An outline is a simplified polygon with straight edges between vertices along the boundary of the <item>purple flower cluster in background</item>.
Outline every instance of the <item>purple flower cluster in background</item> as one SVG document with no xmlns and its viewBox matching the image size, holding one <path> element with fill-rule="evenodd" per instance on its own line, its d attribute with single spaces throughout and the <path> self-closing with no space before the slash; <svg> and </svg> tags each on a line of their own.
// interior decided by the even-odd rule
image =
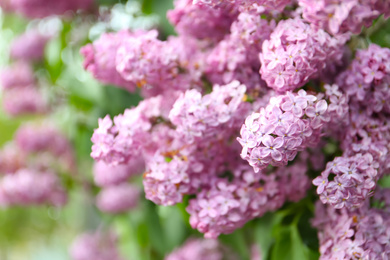
<svg viewBox="0 0 390 260">
<path fill-rule="evenodd" d="M 53 127 L 47 124 L 35 125 L 37 124 L 27 124 L 21 126 L 15 135 L 14 141 L 7 144 L 0 152 L 0 207 L 7 207 L 17 205 L 37 205 L 46 204 L 58 206 L 63 206 L 67 201 L 67 194 L 61 183 L 61 174 L 70 174 L 74 172 L 75 165 L 72 149 L 67 139 Z"/>
</svg>

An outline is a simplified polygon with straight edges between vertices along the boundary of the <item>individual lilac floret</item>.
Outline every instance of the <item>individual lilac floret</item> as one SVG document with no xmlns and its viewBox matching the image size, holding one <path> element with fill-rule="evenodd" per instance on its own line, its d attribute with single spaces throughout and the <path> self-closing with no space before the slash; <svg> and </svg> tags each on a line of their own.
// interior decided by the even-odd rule
<svg viewBox="0 0 390 260">
<path fill-rule="evenodd" d="M 97 79 L 106 84 L 112 84 L 116 86 L 121 87 L 131 92 L 135 91 L 136 86 L 133 82 L 127 81 L 120 75 L 116 69 L 116 54 L 119 47 L 124 41 L 125 39 L 131 37 L 135 37 L 128 31 L 124 30 L 116 33 L 108 33 L 102 34 L 100 38 L 92 43 L 85 46 L 79 50 L 85 59 L 83 64 L 85 69 L 90 72 Z"/>
<path fill-rule="evenodd" d="M 304 90 L 300 90 L 298 94 L 287 92 L 287 95 L 280 95 L 272 98 L 267 106 L 261 109 L 259 113 L 254 113 L 247 117 L 241 129 L 241 136 L 237 139 L 243 147 L 241 157 L 249 162 L 250 165 L 257 171 L 266 167 L 270 164 L 276 166 L 287 165 L 287 162 L 293 160 L 298 152 L 309 146 L 315 145 L 319 140 L 321 129 L 324 123 L 330 121 L 327 113 L 328 107 L 327 102 L 312 95 L 308 95 Z"/>
<path fill-rule="evenodd" d="M 220 260 L 224 259 L 231 260 L 238 260 L 238 257 L 231 252 L 226 248 L 221 245 L 218 240 L 210 239 L 189 239 L 181 247 L 176 249 L 167 256 L 164 260 L 193 260 L 197 259 L 208 260 Z"/>
<path fill-rule="evenodd" d="M 369 203 L 365 203 L 360 209 L 344 209 L 338 210 L 318 202 L 316 206 L 315 218 L 312 221 L 313 226 L 319 230 L 318 234 L 320 245 L 320 260 L 341 259 L 376 259 L 383 260 L 387 259 L 390 254 L 390 214 L 388 200 L 388 192 L 387 199 L 381 201 L 384 207 L 379 208 L 370 208 Z"/>
<path fill-rule="evenodd" d="M 247 88 L 236 80 L 231 83 L 224 86 L 215 85 L 211 93 L 202 97 L 201 93 L 194 89 L 187 91 L 178 98 L 171 111 L 169 117 L 172 123 L 177 127 L 177 131 L 185 135 L 189 142 L 193 142 L 195 137 L 200 137 L 204 138 L 215 135 L 222 131 L 232 128 L 237 128 L 242 122 L 242 118 L 247 111 L 245 102 L 243 100 Z"/>
<path fill-rule="evenodd" d="M 36 29 L 34 29 L 26 32 L 18 37 L 12 42 L 10 54 L 13 59 L 23 60 L 28 61 L 38 61 L 42 59 L 44 54 L 44 49 L 49 39 L 49 37 L 43 34 Z"/>
<path fill-rule="evenodd" d="M 69 11 L 76 11 L 79 9 L 86 9 L 90 8 L 93 3 L 93 0 L 57 0 L 53 1 L 41 0 L 12 0 L 10 6 L 11 4 L 11 10 L 15 12 L 20 13 L 30 18 L 41 18 L 53 15 L 61 15 Z"/>
<path fill-rule="evenodd" d="M 56 175 L 50 172 L 40 172 L 29 169 L 21 169 L 14 173 L 6 175 L 0 180 L 0 191 L 2 198 L 1 206 L 5 207 L 17 205 L 21 206 L 34 205 L 42 205 L 47 204 L 57 206 L 63 206 L 67 201 L 67 196 Z"/>
<path fill-rule="evenodd" d="M 204 39 L 219 40 L 229 33 L 230 26 L 237 14 L 235 11 L 227 9 L 214 9 L 208 6 L 202 5 L 193 5 L 191 0 L 174 0 L 174 10 L 168 11 L 167 16 L 170 22 L 174 25 L 177 32 L 181 35 L 188 35 L 200 39 Z"/>
<path fill-rule="evenodd" d="M 125 164 L 133 158 L 138 158 L 142 149 L 150 143 L 151 139 L 149 130 L 152 128 L 152 121 L 161 115 L 162 98 L 159 96 L 153 98 L 147 99 L 143 101 L 135 108 L 125 110 L 124 115 L 119 115 L 114 118 L 114 123 L 109 116 L 99 120 L 99 127 L 95 130 L 91 139 L 93 143 L 91 157 L 97 160 L 102 160 L 110 164 Z"/>
<path fill-rule="evenodd" d="M 304 19 L 319 28 L 321 28 L 333 34 L 346 33 L 351 32 L 356 34 L 360 33 L 362 26 L 369 27 L 372 23 L 373 20 L 383 13 L 388 14 L 390 9 L 388 1 L 386 5 L 383 0 L 336 0 L 299 0 L 298 2 L 302 9 Z"/>
<path fill-rule="evenodd" d="M 126 164 L 112 165 L 106 163 L 102 161 L 95 162 L 93 169 L 94 180 L 97 185 L 103 187 L 108 187 L 112 185 L 116 185 L 126 181 L 130 177 L 139 174 L 143 172 L 144 164 L 143 160 L 140 156 L 140 158 L 135 158 Z"/>
<path fill-rule="evenodd" d="M 47 112 L 47 104 L 43 97 L 41 92 L 36 88 L 32 86 L 18 88 L 6 90 L 3 95 L 3 108 L 7 114 L 13 117 L 28 114 L 41 114 Z"/>
<path fill-rule="evenodd" d="M 134 208 L 137 206 L 140 196 L 140 189 L 136 186 L 131 185 L 126 183 L 122 183 L 122 184 L 106 187 L 98 194 L 96 204 L 99 209 L 103 212 L 114 214 L 125 212 Z"/>
<path fill-rule="evenodd" d="M 283 92 L 296 89 L 302 86 L 311 79 L 317 77 L 320 71 L 326 67 L 326 63 L 340 61 L 343 54 L 341 46 L 345 42 L 332 37 L 322 30 L 315 31 L 301 19 L 297 18 L 280 21 L 276 28 L 270 36 L 270 40 L 266 40 L 263 44 L 260 56 L 261 66 L 260 72 L 262 79 L 266 81 L 267 85 L 279 92 Z"/>
<path fill-rule="evenodd" d="M 2 70 L 0 73 L 0 83 L 1 87 L 5 90 L 6 89 L 17 88 L 22 87 L 33 86 L 35 82 L 34 76 L 31 67 L 28 63 L 24 62 L 18 62 L 16 63 L 15 63 L 11 66 Z"/>
<path fill-rule="evenodd" d="M 74 260 L 124 260 L 120 255 L 119 250 L 117 247 L 117 238 L 115 234 L 111 232 L 96 231 L 93 233 L 85 233 L 78 236 L 73 242 L 69 251 L 71 259 Z"/>
<path fill-rule="evenodd" d="M 276 10 L 282 11 L 286 6 L 292 2 L 291 0 L 232 0 L 228 1 L 222 0 L 193 0 L 194 4 L 210 6 L 220 8 L 226 8 L 226 6 L 233 6 L 241 11 L 248 10 L 273 11 Z"/>
</svg>

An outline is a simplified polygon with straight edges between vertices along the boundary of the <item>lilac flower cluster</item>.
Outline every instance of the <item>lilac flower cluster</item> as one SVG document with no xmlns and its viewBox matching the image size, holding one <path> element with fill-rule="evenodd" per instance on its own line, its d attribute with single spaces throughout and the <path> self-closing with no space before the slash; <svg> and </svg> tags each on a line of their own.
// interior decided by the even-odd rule
<svg viewBox="0 0 390 260">
<path fill-rule="evenodd" d="M 84 67 L 87 71 L 91 72 L 94 77 L 104 83 L 123 87 L 129 91 L 134 91 L 136 86 L 131 82 L 126 82 L 116 70 L 116 57 L 116 53 L 119 47 L 126 38 L 131 36 L 130 32 L 126 31 L 121 31 L 117 33 L 108 33 L 104 34 L 97 40 L 92 43 L 94 44 L 89 44 L 83 47 L 80 52 L 85 57 L 84 63 Z"/>
<path fill-rule="evenodd" d="M 334 38 L 321 29 L 316 31 L 299 18 L 296 18 L 280 21 L 268 40 L 265 41 L 262 47 L 262 52 L 260 53 L 261 67 L 260 71 L 262 79 L 266 81 L 268 86 L 279 92 L 289 91 L 301 87 L 313 78 L 318 77 L 318 73 L 325 68 L 327 63 L 336 63 L 340 61 L 342 57 L 342 47 L 345 43 L 343 39 Z"/>
<path fill-rule="evenodd" d="M 216 179 L 209 190 L 203 190 L 197 194 L 197 198 L 190 200 L 187 210 L 190 214 L 190 223 L 192 227 L 197 229 L 204 234 L 208 238 L 216 238 L 222 233 L 231 233 L 236 229 L 241 227 L 247 222 L 254 218 L 262 216 L 266 212 L 276 210 L 281 207 L 286 200 L 297 201 L 304 197 L 310 185 L 309 179 L 305 174 L 305 164 L 300 163 L 290 167 L 282 167 L 272 174 L 268 175 L 264 172 L 255 173 L 249 166 L 240 166 L 234 173 L 235 179 L 230 183 L 225 180 Z"/>
<path fill-rule="evenodd" d="M 14 141 L 5 146 L 0 152 L 0 205 L 3 207 L 8 207 L 16 205 L 34 205 L 49 204 L 57 206 L 63 206 L 67 201 L 67 196 L 66 192 L 62 186 L 58 173 L 72 173 L 75 169 L 72 149 L 67 139 L 52 127 L 45 125 L 22 125 L 16 133 Z"/>
<path fill-rule="evenodd" d="M 40 60 L 43 58 L 45 46 L 49 39 L 47 35 L 42 34 L 39 30 L 33 29 L 26 32 L 13 40 L 10 53 L 11 57 L 16 60 L 35 61 Z"/>
<path fill-rule="evenodd" d="M 191 0 L 174 0 L 175 9 L 168 11 L 167 16 L 169 20 L 175 27 L 178 33 L 182 35 L 188 35 L 200 39 L 206 39 L 221 40 L 225 34 L 228 34 L 230 27 L 237 14 L 238 13 L 231 8 L 227 9 L 218 9 L 212 8 L 206 5 L 193 5 Z"/>
<path fill-rule="evenodd" d="M 362 219 L 366 218 L 365 211 L 374 216 L 380 211 L 370 210 L 364 211 L 369 197 L 373 195 L 379 179 L 388 172 L 390 166 L 389 149 L 390 132 L 389 115 L 390 50 L 373 45 L 356 53 L 356 58 L 344 72 L 340 73 L 350 60 L 346 52 L 346 43 L 354 29 L 368 23 L 382 12 L 389 13 L 385 1 L 360 1 L 362 6 L 357 6 L 357 1 L 318 1 L 318 6 L 312 1 L 262 1 L 176 0 L 174 9 L 168 13 L 168 18 L 174 25 L 179 35 L 163 41 L 158 38 L 157 31 L 125 31 L 107 34 L 82 50 L 86 69 L 104 83 L 117 85 L 133 92 L 138 86 L 145 100 L 112 119 L 107 116 L 99 121 L 99 125 L 92 137 L 92 156 L 103 170 L 95 173 L 96 184 L 104 187 L 97 204 L 104 211 L 119 212 L 126 210 L 133 200 L 126 182 L 131 175 L 129 167 L 144 164 L 143 184 L 146 198 L 160 205 L 173 205 L 189 198 L 190 225 L 211 239 L 229 233 L 267 212 L 279 209 L 287 201 L 299 201 L 311 186 L 307 171 L 323 171 L 313 182 L 322 201 L 335 214 L 345 215 L 359 213 Z M 366 232 L 370 227 L 348 222 L 350 226 L 344 235 L 328 233 L 329 229 L 339 230 L 334 217 L 325 220 L 325 230 L 319 226 L 324 259 L 333 257 L 332 245 L 358 242 L 367 243 L 362 249 L 374 248 L 368 238 L 363 242 L 349 232 Z M 333 142 L 339 142 L 343 155 L 327 163 L 322 149 L 328 148 L 324 136 Z M 343 256 L 368 257 L 360 251 L 345 246 Z M 170 259 L 181 258 L 185 248 L 173 253 Z M 291 3 L 289 10 L 283 8 Z"/>
<path fill-rule="evenodd" d="M 84 233 L 78 236 L 73 242 L 69 250 L 70 254 L 72 260 L 89 260 L 93 259 L 98 260 L 121 260 L 123 259 L 118 250 L 117 245 L 117 237 L 113 232 L 105 231 L 98 230 L 98 231 L 88 233 Z"/>
<path fill-rule="evenodd" d="M 241 153 L 241 157 L 249 162 L 256 172 L 265 168 L 270 164 L 274 166 L 280 166 L 287 165 L 287 161 L 292 161 L 295 157 L 298 151 L 302 150 L 306 147 L 315 145 L 319 140 L 321 133 L 321 128 L 329 119 L 327 112 L 328 106 L 326 101 L 315 96 L 307 94 L 305 90 L 300 90 L 297 94 L 289 92 L 285 95 L 279 95 L 272 98 L 267 106 L 261 109 L 259 113 L 253 113 L 246 118 L 245 122 L 241 128 L 241 136 L 238 140 L 243 148 Z"/>
<path fill-rule="evenodd" d="M 384 208 L 379 209 L 370 207 L 367 202 L 358 209 L 345 209 L 337 210 L 332 207 L 323 205 L 319 201 L 316 206 L 316 212 L 312 224 L 319 229 L 319 234 L 321 259 L 387 259 L 390 252 L 390 214 L 388 201 L 389 195 L 389 190 L 380 190 L 375 199 L 383 203 Z"/>
<path fill-rule="evenodd" d="M 61 186 L 58 178 L 53 172 L 39 172 L 29 169 L 21 169 L 12 174 L 6 175 L 0 180 L 0 207 L 7 207 L 15 205 L 23 206 L 32 205 L 48 204 L 58 206 L 63 206 L 67 201 L 67 196 L 65 191 Z"/>
<path fill-rule="evenodd" d="M 258 58 L 264 40 L 268 39 L 275 26 L 275 22 L 273 20 L 270 22 L 260 17 L 259 13 L 251 13 L 243 12 L 238 15 L 237 19 L 231 26 L 231 33 L 225 36 L 210 52 L 206 59 L 206 73 L 212 82 L 220 84 L 228 84 L 233 80 L 237 80 L 244 84 L 251 89 L 259 89 L 266 85 L 260 79 L 258 72 L 260 68 L 260 62 Z"/>
<path fill-rule="evenodd" d="M 114 214 L 125 212 L 136 207 L 140 196 L 140 189 L 136 186 L 127 182 L 130 177 L 142 173 L 144 167 L 142 158 L 135 159 L 126 164 L 113 165 L 107 164 L 104 161 L 96 162 L 94 166 L 94 171 L 93 171 L 95 183 L 102 188 L 96 199 L 96 206 L 103 212 Z"/>
<path fill-rule="evenodd" d="M 340 0 L 322 0 L 318 1 L 314 0 L 299 0 L 298 2 L 302 9 L 304 19 L 308 21 L 313 25 L 319 28 L 321 28 L 335 35 L 343 33 L 360 33 L 362 26 L 369 27 L 374 19 L 376 19 L 380 14 L 390 15 L 390 6 L 385 0 L 365 0 L 361 1 L 355 0 L 350 0 L 346 1 Z"/>
<path fill-rule="evenodd" d="M 44 113 L 47 109 L 47 105 L 40 91 L 36 85 L 32 70 L 31 71 L 30 65 L 21 61 L 15 63 L 10 67 L 3 69 L 0 73 L 0 84 L 3 89 L 3 107 L 6 113 L 12 116 L 17 116 L 25 114 L 39 114 Z"/>
<path fill-rule="evenodd" d="M 247 113 L 249 109 L 249 104 L 243 101 L 246 90 L 246 85 L 241 85 L 238 81 L 234 81 L 229 84 L 224 86 L 215 85 L 211 93 L 202 97 L 201 93 L 195 89 L 189 90 L 180 95 L 174 104 L 169 116 L 170 121 L 177 127 L 176 131 L 185 136 L 190 143 L 197 137 L 207 138 L 207 136 L 212 137 L 227 130 L 233 129 L 238 127 L 242 121 L 241 116 Z M 240 116 L 239 119 L 234 117 Z"/>
<path fill-rule="evenodd" d="M 368 197 L 373 195 L 377 182 L 389 169 L 389 150 L 390 130 L 388 124 L 389 109 L 387 99 L 390 94 L 389 84 L 390 80 L 390 49 L 382 48 L 371 44 L 367 50 L 359 50 L 349 69 L 339 75 L 336 82 L 343 88 L 339 89 L 337 85 L 327 87 L 327 94 L 332 96 L 334 110 L 343 121 L 338 124 L 343 126 L 343 132 L 335 131 L 334 136 L 341 141 L 341 147 L 344 153 L 342 157 L 338 157 L 328 163 L 324 172 L 312 182 L 318 187 L 317 191 L 322 201 L 338 208 L 345 207 L 349 208 L 361 206 Z M 344 95 L 341 90 L 345 91 Z"/>
<path fill-rule="evenodd" d="M 121 31 L 115 34 L 111 33 L 103 34 L 99 40 L 82 48 L 81 52 L 85 58 L 84 67 L 94 75 L 98 79 L 105 83 L 112 84 L 122 87 L 131 92 L 135 91 L 136 87 L 142 88 L 142 92 L 143 96 L 148 97 L 159 95 L 171 90 L 185 90 L 190 86 L 199 84 L 200 76 L 197 72 L 199 65 L 197 61 L 197 44 L 190 39 L 184 39 L 172 37 L 167 41 L 161 41 L 157 39 L 157 31 L 152 30 L 148 32 L 138 31 L 131 33 L 127 31 Z"/>
</svg>

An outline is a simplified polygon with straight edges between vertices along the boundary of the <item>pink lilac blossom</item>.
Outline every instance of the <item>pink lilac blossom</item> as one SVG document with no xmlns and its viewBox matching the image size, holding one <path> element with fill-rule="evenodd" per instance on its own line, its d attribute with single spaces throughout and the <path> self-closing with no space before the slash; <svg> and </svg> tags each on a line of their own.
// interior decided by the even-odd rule
<svg viewBox="0 0 390 260">
<path fill-rule="evenodd" d="M 78 236 L 73 242 L 69 250 L 70 256 L 72 260 L 92 260 L 90 259 L 99 260 L 123 260 L 117 247 L 117 239 L 116 235 L 112 232 L 106 231 L 94 231 L 96 232 L 84 233 Z"/>
<path fill-rule="evenodd" d="M 128 37 L 122 42 L 117 51 L 116 56 L 116 68 L 123 79 L 141 88 L 143 96 L 147 97 L 156 96 L 160 94 L 168 95 L 174 91 L 179 90 L 185 90 L 194 85 L 199 84 L 201 74 L 196 73 L 198 64 L 197 61 L 197 43 L 191 40 L 172 37 L 165 41 L 157 39 L 157 31 L 153 30 L 151 31 L 137 34 L 132 37 Z"/>
<path fill-rule="evenodd" d="M 285 95 L 280 95 L 272 98 L 266 107 L 260 109 L 259 113 L 253 113 L 247 117 L 240 131 L 241 136 L 237 139 L 242 147 L 241 157 L 249 162 L 256 172 L 265 168 L 270 164 L 276 166 L 280 166 L 287 165 L 287 162 L 293 160 L 298 152 L 309 146 L 314 146 L 319 140 L 322 126 L 330 120 L 327 112 L 328 106 L 326 101 L 315 96 L 307 94 L 304 90 L 300 90 L 297 94 L 289 92 Z"/>
<path fill-rule="evenodd" d="M 108 33 L 102 34 L 100 38 L 92 43 L 85 46 L 79 50 L 84 57 L 84 67 L 87 71 L 91 72 L 94 77 L 102 82 L 106 84 L 112 84 L 116 86 L 121 87 L 131 92 L 135 91 L 136 85 L 132 82 L 124 80 L 116 69 L 116 54 L 119 47 L 125 40 L 125 39 L 133 36 L 133 34 L 126 30 L 115 33 Z"/>
<path fill-rule="evenodd" d="M 67 196 L 64 190 L 60 184 L 60 182 L 56 175 L 50 172 L 40 172 L 30 169 L 20 169 L 14 173 L 6 175 L 0 180 L 1 206 L 6 207 L 17 205 L 25 206 L 30 205 L 38 205 L 47 204 L 57 206 L 63 206 L 67 201 Z"/>
<path fill-rule="evenodd" d="M 40 33 L 37 29 L 33 29 L 28 31 L 14 39 L 11 45 L 10 55 L 13 59 L 29 61 L 38 61 L 43 58 L 45 46 L 49 39 L 49 37 Z"/>
<path fill-rule="evenodd" d="M 0 71 L 0 84 L 3 89 L 4 90 L 14 88 L 33 86 L 35 83 L 33 72 L 30 65 L 28 63 L 20 61 L 21 62 L 17 62 L 10 66 Z"/>
<path fill-rule="evenodd" d="M 197 229 L 204 234 L 206 238 L 215 238 L 222 234 L 228 234 L 241 227 L 247 222 L 254 218 L 259 217 L 269 211 L 273 211 L 281 207 L 287 199 L 297 201 L 304 197 L 307 190 L 310 186 L 309 178 L 305 175 L 306 169 L 305 164 L 299 163 L 292 167 L 285 167 L 280 168 L 273 174 L 268 175 L 264 172 L 255 172 L 248 166 L 242 166 L 237 168 L 233 173 L 235 177 L 233 181 L 228 183 L 226 179 L 213 178 L 209 189 L 204 189 L 198 193 L 196 198 L 190 200 L 187 210 L 190 214 L 190 223 L 192 227 Z M 292 187 L 286 191 L 285 187 Z"/>
<path fill-rule="evenodd" d="M 238 257 L 231 252 L 226 248 L 221 245 L 218 240 L 208 239 L 188 239 L 181 247 L 176 249 L 167 256 L 166 255 L 165 260 L 194 260 L 198 259 L 207 260 L 220 260 L 224 259 L 229 260 L 238 260 Z"/>
<path fill-rule="evenodd" d="M 390 11 L 389 5 L 384 3 L 387 1 L 367 0 L 320 0 L 321 1 L 313 0 L 299 0 L 298 3 L 302 8 L 303 14 L 303 18 L 315 26 L 323 29 L 335 35 L 338 34 L 351 32 L 356 34 L 360 33 L 362 26 L 369 27 L 374 19 L 375 19 L 380 15 L 384 13 L 388 15 Z"/>
<path fill-rule="evenodd" d="M 76 11 L 79 9 L 87 9 L 91 7 L 94 2 L 91 0 L 60 0 L 55 1 L 49 0 L 51 1 L 43 0 L 12 0 L 10 3 L 12 11 L 19 13 L 29 18 L 41 18 L 53 15 L 61 15 L 68 11 Z"/>
<path fill-rule="evenodd" d="M 261 66 L 260 73 L 263 80 L 265 80 L 268 86 L 279 92 L 283 92 L 293 90 L 302 86 L 312 79 L 318 77 L 320 72 L 325 68 L 327 63 L 337 62 L 341 60 L 343 54 L 341 46 L 345 43 L 345 39 L 338 39 L 332 37 L 321 29 L 317 31 L 313 29 L 299 18 L 280 21 L 271 35 L 269 40 L 264 41 L 262 48 L 262 52 L 260 55 Z"/>
<path fill-rule="evenodd" d="M 97 207 L 103 212 L 114 214 L 125 212 L 134 208 L 137 206 L 140 195 L 140 189 L 136 186 L 125 183 L 121 183 L 123 184 L 115 185 L 103 188 L 98 195 L 96 203 Z"/>
<path fill-rule="evenodd" d="M 108 187 L 112 185 L 116 185 L 126 181 L 132 176 L 140 174 L 143 172 L 144 164 L 143 158 L 135 158 L 126 164 L 111 165 L 106 163 L 102 161 L 95 162 L 93 169 L 94 180 L 97 185 L 101 187 Z"/>
<path fill-rule="evenodd" d="M 35 124 L 27 123 L 20 126 L 15 135 L 15 141 L 19 148 L 28 153 L 44 152 L 46 151 L 50 152 L 56 156 L 63 156 L 71 153 L 72 148 L 67 138 L 55 127 L 49 123 Z"/>
<path fill-rule="evenodd" d="M 211 93 L 202 97 L 201 93 L 195 89 L 189 90 L 182 94 L 176 101 L 169 115 L 170 120 L 176 127 L 177 132 L 186 136 L 189 142 L 193 142 L 196 137 L 206 138 L 217 134 L 228 129 L 237 129 L 242 121 L 242 117 L 246 114 L 249 109 L 248 104 L 243 101 L 244 96 L 246 91 L 246 87 L 237 81 L 234 81 L 229 84 L 224 86 L 214 85 L 213 90 Z"/>
<path fill-rule="evenodd" d="M 335 158 L 333 162 L 329 162 L 322 174 L 313 181 L 322 202 L 329 204 L 337 208 L 346 208 L 359 207 L 369 197 L 373 195 L 377 182 L 383 175 L 388 173 L 390 166 L 389 146 L 390 132 L 388 121 L 389 113 L 386 98 L 389 94 L 390 72 L 388 68 L 390 63 L 390 50 L 386 48 L 381 48 L 375 45 L 370 45 L 368 49 L 358 51 L 354 60 L 348 70 L 340 74 L 337 81 L 341 88 L 336 85 L 326 87 L 326 93 L 334 105 L 328 107 L 339 119 L 338 126 L 343 126 L 343 131 L 333 131 L 335 137 L 340 140 L 344 156 Z M 333 181 L 328 180 L 334 177 Z"/>
<path fill-rule="evenodd" d="M 115 117 L 112 121 L 109 116 L 99 120 L 99 127 L 95 130 L 91 139 L 93 143 L 91 157 L 98 161 L 102 160 L 109 164 L 115 165 L 118 164 L 125 164 L 134 158 L 138 158 L 139 156 L 152 142 L 150 130 L 152 129 L 153 123 L 157 118 L 162 116 L 160 108 L 163 106 L 163 101 L 161 96 L 147 99 L 139 103 L 137 107 L 125 110 L 123 114 Z"/>
<path fill-rule="evenodd" d="M 6 113 L 13 117 L 28 114 L 41 114 L 47 112 L 47 105 L 40 91 L 34 87 L 27 86 L 27 87 L 18 88 L 10 89 L 3 93 L 3 108 Z"/>
<path fill-rule="evenodd" d="M 390 218 L 388 190 L 381 190 L 378 197 L 374 199 L 384 202 L 384 207 L 378 209 L 370 207 L 369 203 L 365 203 L 358 209 L 337 209 L 317 202 L 316 207 L 315 217 L 312 221 L 312 225 L 319 230 L 318 234 L 320 245 L 321 260 L 334 259 L 379 259 L 383 260 L 387 259 L 390 252 Z"/>
<path fill-rule="evenodd" d="M 216 9 L 203 5 L 193 5 L 191 0 L 174 0 L 174 10 L 168 11 L 167 16 L 170 22 L 174 25 L 177 32 L 181 35 L 187 35 L 199 39 L 219 40 L 229 33 L 229 29 L 237 14 L 237 12 L 231 8 L 223 9 Z"/>
<path fill-rule="evenodd" d="M 261 18 L 259 14 L 255 13 L 244 13 L 239 14 L 238 19 L 231 25 L 231 34 L 228 35 L 212 49 L 206 60 L 206 67 L 205 72 L 207 76 L 212 82 L 220 84 L 227 84 L 234 80 L 238 80 L 250 89 L 258 89 L 265 86 L 258 73 L 260 66 L 258 55 L 261 51 L 261 47 L 264 40 L 268 38 L 275 26 L 273 19 L 271 22 Z"/>
</svg>

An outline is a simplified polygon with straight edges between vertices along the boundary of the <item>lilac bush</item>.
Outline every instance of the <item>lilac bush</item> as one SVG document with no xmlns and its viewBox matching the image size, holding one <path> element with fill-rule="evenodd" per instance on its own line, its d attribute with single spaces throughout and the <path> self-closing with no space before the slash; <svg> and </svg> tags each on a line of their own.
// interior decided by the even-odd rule
<svg viewBox="0 0 390 260">
<path fill-rule="evenodd" d="M 0 151 L 0 206 L 7 209 L 20 206 L 48 206 L 59 210 L 79 194 L 83 194 L 82 206 L 86 211 L 84 229 L 96 230 L 76 237 L 69 253 L 74 260 L 141 258 L 174 260 L 271 259 L 390 259 L 390 194 L 389 190 L 390 156 L 390 47 L 380 33 L 389 29 L 390 3 L 386 0 L 174 0 L 165 17 L 175 31 L 175 35 L 161 27 L 123 26 L 115 32 L 114 15 L 121 8 L 129 12 L 138 4 L 97 9 L 94 1 L 54 1 L 0 0 L 3 10 L 33 18 L 57 16 L 63 29 L 58 34 L 44 35 L 38 30 L 45 22 L 31 22 L 29 30 L 13 39 L 9 57 L 12 64 L 2 69 L 0 76 L 5 117 L 33 116 L 35 122 L 18 125 L 13 138 Z M 138 7 L 147 12 L 159 5 L 155 2 L 141 1 Z M 63 125 L 68 131 L 63 134 L 53 122 L 61 118 L 68 118 Z M 58 58 L 52 58 L 49 54 L 57 36 Z M 76 68 L 77 52 L 83 61 Z M 85 30 L 91 30 L 87 41 Z"/>
</svg>

